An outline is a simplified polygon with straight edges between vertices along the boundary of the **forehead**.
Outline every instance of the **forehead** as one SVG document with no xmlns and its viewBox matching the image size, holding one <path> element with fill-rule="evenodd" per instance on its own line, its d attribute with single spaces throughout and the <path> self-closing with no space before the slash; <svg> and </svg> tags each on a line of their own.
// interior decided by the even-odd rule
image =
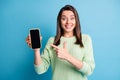
<svg viewBox="0 0 120 80">
<path fill-rule="evenodd" d="M 66 10 L 62 12 L 62 16 L 74 16 L 74 13 L 73 12 L 69 10 Z"/>
</svg>

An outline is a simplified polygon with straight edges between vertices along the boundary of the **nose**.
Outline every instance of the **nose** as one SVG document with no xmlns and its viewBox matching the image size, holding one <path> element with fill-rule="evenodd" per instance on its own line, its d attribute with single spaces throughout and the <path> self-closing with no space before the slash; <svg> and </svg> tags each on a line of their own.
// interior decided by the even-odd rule
<svg viewBox="0 0 120 80">
<path fill-rule="evenodd" d="M 70 19 L 67 19 L 67 23 L 70 23 Z"/>
</svg>

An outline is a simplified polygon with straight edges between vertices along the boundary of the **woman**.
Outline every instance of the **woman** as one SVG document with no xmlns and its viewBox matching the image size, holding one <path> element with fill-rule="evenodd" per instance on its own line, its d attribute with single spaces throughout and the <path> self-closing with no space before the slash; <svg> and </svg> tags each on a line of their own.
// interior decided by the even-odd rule
<svg viewBox="0 0 120 80">
<path fill-rule="evenodd" d="M 90 36 L 81 33 L 81 28 L 79 20 L 79 18 L 78 14 L 76 10 L 73 6 L 69 5 L 65 5 L 60 11 L 57 18 L 57 29 L 56 36 L 49 39 L 43 52 L 41 56 L 40 53 L 40 49 L 34 49 L 34 54 L 35 58 L 34 63 L 35 69 L 38 74 L 42 74 L 42 73 L 46 72 L 51 64 L 52 70 L 53 75 L 52 80 L 87 80 L 87 76 L 91 74 L 92 74 L 93 71 L 95 67 L 93 52 L 92 46 L 92 42 Z M 30 45 L 31 45 L 31 43 L 30 36 L 28 36 L 26 40 L 27 44 Z"/>
</svg>

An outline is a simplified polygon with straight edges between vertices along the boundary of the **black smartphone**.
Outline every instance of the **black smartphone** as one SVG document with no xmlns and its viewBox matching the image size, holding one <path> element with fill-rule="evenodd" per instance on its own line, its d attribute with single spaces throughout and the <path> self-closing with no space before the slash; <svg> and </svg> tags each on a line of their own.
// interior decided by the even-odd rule
<svg viewBox="0 0 120 80">
<path fill-rule="evenodd" d="M 33 28 L 31 29 L 30 30 L 30 35 L 31 39 L 32 49 L 41 48 L 40 35 L 40 29 L 38 28 Z"/>
</svg>

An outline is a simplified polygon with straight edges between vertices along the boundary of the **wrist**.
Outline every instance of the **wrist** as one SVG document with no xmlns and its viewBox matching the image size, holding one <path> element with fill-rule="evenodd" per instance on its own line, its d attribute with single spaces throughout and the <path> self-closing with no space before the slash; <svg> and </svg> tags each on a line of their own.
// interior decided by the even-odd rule
<svg viewBox="0 0 120 80">
<path fill-rule="evenodd" d="M 39 47 L 38 49 L 34 49 L 35 54 L 36 53 L 40 52 L 40 51 Z"/>
<path fill-rule="evenodd" d="M 67 61 L 70 62 L 72 58 L 73 57 L 69 54 L 66 58 Z"/>
</svg>

